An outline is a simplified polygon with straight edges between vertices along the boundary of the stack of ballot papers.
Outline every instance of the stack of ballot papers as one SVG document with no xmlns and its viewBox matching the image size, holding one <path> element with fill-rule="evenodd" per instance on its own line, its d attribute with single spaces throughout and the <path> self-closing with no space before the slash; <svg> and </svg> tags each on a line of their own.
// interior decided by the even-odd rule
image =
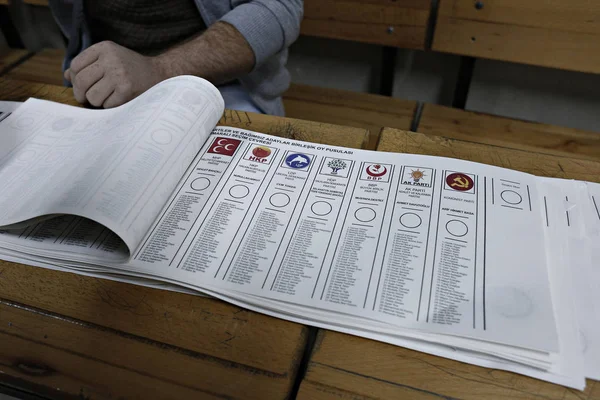
<svg viewBox="0 0 600 400">
<path fill-rule="evenodd" d="M 583 391 L 586 378 L 600 379 L 600 184 L 538 177 L 516 171 L 449 158 L 365 151 L 293 140 L 216 125 L 223 112 L 223 101 L 217 89 L 200 78 L 178 77 L 161 83 L 129 103 L 111 110 L 86 110 L 34 99 L 21 104 L 0 102 L 0 259 L 68 272 L 193 294 L 212 296 L 252 310 L 296 322 L 360 336 L 480 366 L 511 371 Z"/>
</svg>

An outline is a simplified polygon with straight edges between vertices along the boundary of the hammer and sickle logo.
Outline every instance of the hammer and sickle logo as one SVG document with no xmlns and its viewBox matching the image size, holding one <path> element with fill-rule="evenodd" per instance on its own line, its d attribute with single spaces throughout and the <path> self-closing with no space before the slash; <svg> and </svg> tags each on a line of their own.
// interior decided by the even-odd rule
<svg viewBox="0 0 600 400">
<path fill-rule="evenodd" d="M 465 174 L 461 173 L 453 173 L 447 176 L 446 181 L 447 185 L 451 188 L 458 191 L 468 191 L 473 188 L 474 184 L 472 178 Z"/>
<path fill-rule="evenodd" d="M 463 176 L 458 176 L 453 179 L 453 183 L 449 186 L 453 187 L 457 187 L 462 189 L 466 189 L 469 187 L 469 183 L 467 179 Z"/>
</svg>

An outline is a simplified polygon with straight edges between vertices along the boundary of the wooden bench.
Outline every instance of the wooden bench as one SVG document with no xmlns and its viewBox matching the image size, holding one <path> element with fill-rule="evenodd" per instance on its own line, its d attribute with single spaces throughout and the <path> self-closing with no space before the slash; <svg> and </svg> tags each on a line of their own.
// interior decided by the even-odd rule
<svg viewBox="0 0 600 400">
<path fill-rule="evenodd" d="M 425 49 L 431 4 L 430 0 L 313 0 L 304 0 L 304 19 L 301 26 L 301 33 L 304 35 L 354 41 L 389 46 L 418 49 Z"/>
<path fill-rule="evenodd" d="M 600 3 L 594 1 L 575 2 L 566 0 L 530 0 L 526 2 L 518 0 L 440 0 L 432 50 L 458 54 L 585 72 L 600 73 Z"/>
<path fill-rule="evenodd" d="M 437 9 L 433 9 L 431 0 L 304 0 L 304 19 L 300 28 L 303 35 L 346 40 L 396 47 L 437 51 L 585 72 L 600 73 L 600 2 L 575 2 L 564 0 L 532 0 L 525 3 L 517 0 L 440 0 Z M 27 5 L 48 6 L 47 0 L 23 0 Z M 433 45 L 429 45 L 428 38 L 433 35 Z M 0 4 L 8 4 L 10 0 L 0 0 Z"/>
<path fill-rule="evenodd" d="M 425 41 L 430 14 L 430 0 L 371 0 L 366 2 L 361 0 L 304 0 L 304 19 L 300 30 L 304 35 L 348 40 L 392 46 L 419 49 L 425 49 Z M 22 0 L 26 4 L 40 6 L 48 6 L 48 0 Z M 0 5 L 8 5 L 11 0 L 0 0 Z"/>
<path fill-rule="evenodd" d="M 524 376 L 502 371 L 487 369 L 382 343 L 329 331 L 320 331 L 297 399 L 353 399 L 394 398 L 427 399 L 446 398 L 475 399 L 506 399 L 593 400 L 600 400 L 600 385 L 589 379 L 586 391 L 582 393 Z M 515 149 L 386 128 L 381 134 L 378 151 L 398 152 L 459 158 L 518 170 L 538 175 L 600 182 L 600 162 Z"/>
</svg>

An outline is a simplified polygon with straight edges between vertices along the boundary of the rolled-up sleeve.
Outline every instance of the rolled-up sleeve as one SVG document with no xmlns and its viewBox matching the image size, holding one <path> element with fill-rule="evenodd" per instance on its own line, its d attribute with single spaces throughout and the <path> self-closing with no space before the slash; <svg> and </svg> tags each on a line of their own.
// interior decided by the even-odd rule
<svg viewBox="0 0 600 400">
<path fill-rule="evenodd" d="M 220 20 L 234 26 L 247 40 L 255 55 L 255 68 L 259 66 L 267 59 L 291 45 L 297 39 L 300 29 L 300 25 L 303 15 L 303 0 L 254 0 L 239 5 L 223 16 Z"/>
</svg>

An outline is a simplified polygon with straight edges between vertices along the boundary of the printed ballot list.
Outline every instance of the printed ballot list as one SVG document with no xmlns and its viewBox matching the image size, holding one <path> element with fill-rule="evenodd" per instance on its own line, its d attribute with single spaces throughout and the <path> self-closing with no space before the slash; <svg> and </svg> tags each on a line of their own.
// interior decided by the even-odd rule
<svg viewBox="0 0 600 400">
<path fill-rule="evenodd" d="M 548 352 L 559 351 L 547 269 L 544 237 L 545 209 L 533 175 L 458 160 L 435 157 L 361 151 L 282 139 L 231 128 L 217 127 L 210 136 L 132 259 L 127 268 L 148 272 L 154 269 L 176 281 L 207 288 L 219 288 L 310 307 L 363 317 L 393 326 L 470 337 Z"/>
</svg>

